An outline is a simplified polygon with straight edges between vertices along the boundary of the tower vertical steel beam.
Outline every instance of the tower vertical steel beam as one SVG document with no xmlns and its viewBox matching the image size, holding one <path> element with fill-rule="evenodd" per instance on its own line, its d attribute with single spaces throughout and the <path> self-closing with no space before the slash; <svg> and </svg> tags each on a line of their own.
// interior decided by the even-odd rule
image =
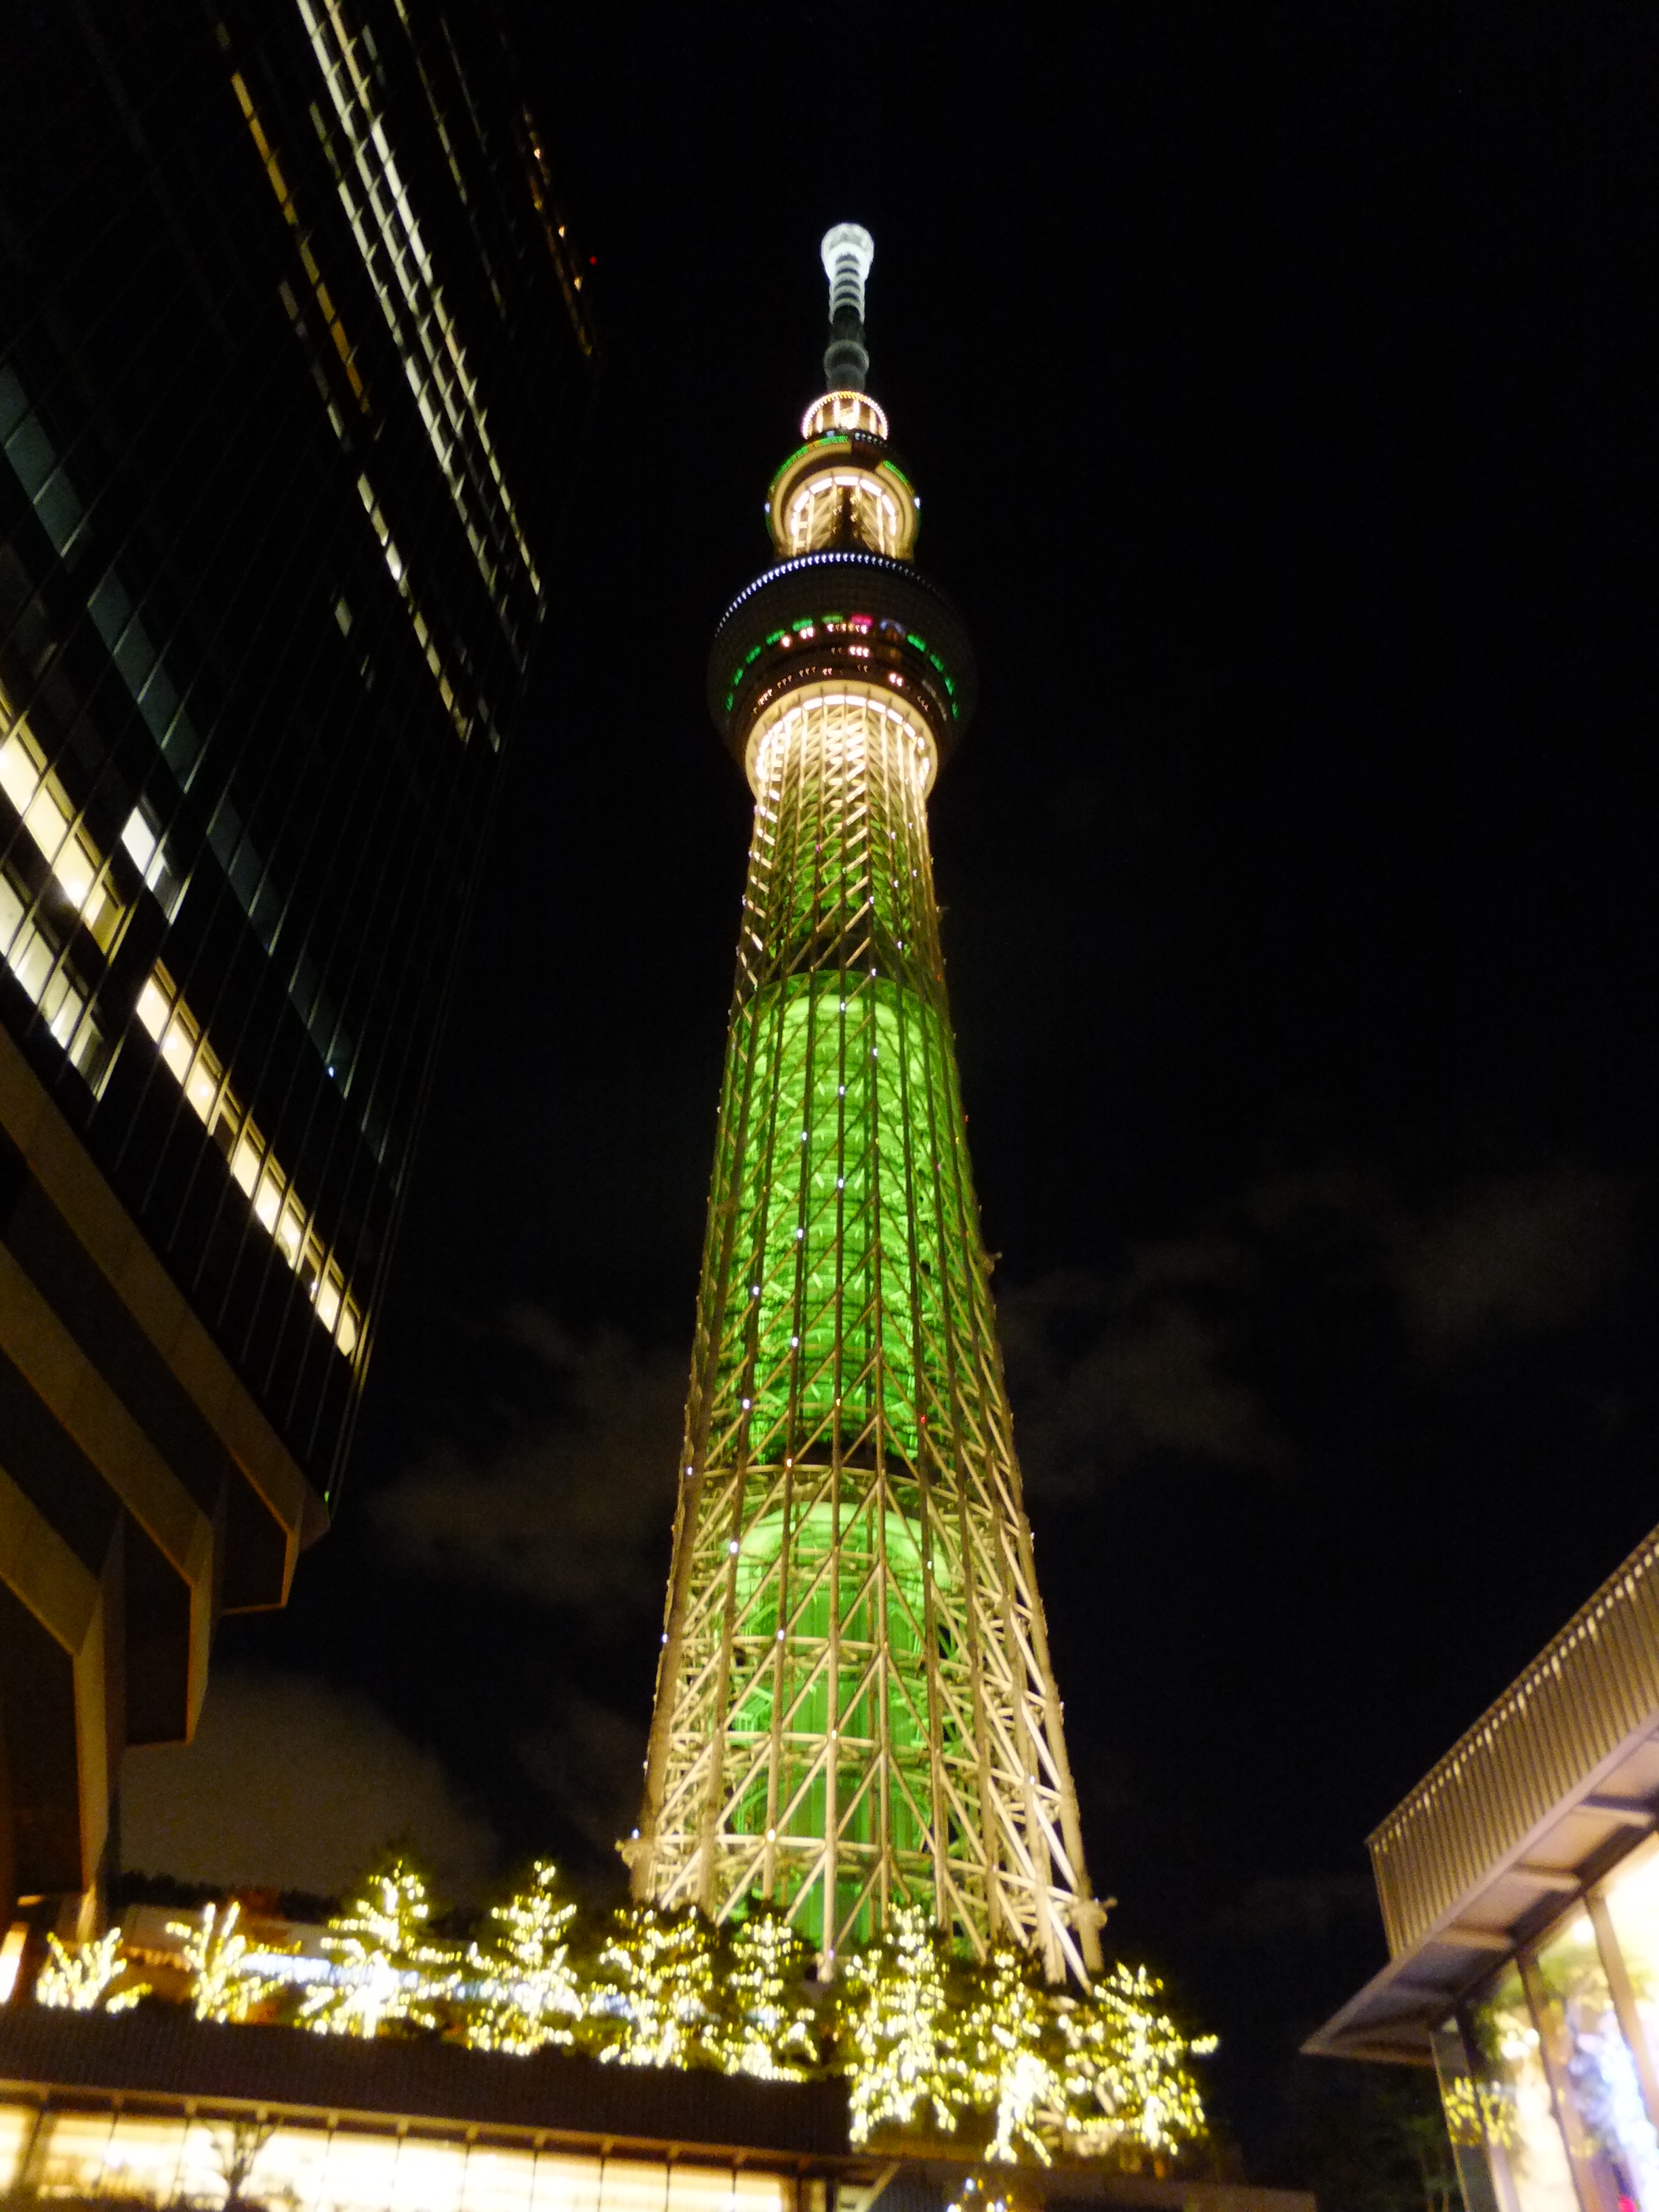
<svg viewBox="0 0 1659 2212">
<path fill-rule="evenodd" d="M 973 712 L 972 649 L 951 605 L 911 565 L 920 505 L 864 384 L 868 234 L 842 224 L 823 243 L 831 288 L 830 391 L 806 413 L 801 446 L 773 481 L 768 519 L 781 562 L 744 592 L 719 627 L 711 662 L 710 708 L 745 769 L 757 802 L 720 1108 L 666 1613 L 640 1829 L 625 1848 L 636 1897 L 732 1918 L 758 1897 L 781 1907 L 833 1970 L 837 1956 L 878 1935 L 897 1904 L 920 1904 L 981 1954 L 1000 1939 L 1030 1947 L 1052 1979 L 1097 1970 L 1102 1909 L 1091 1893 L 1012 1435 L 945 990 L 925 804 L 939 765 Z"/>
</svg>

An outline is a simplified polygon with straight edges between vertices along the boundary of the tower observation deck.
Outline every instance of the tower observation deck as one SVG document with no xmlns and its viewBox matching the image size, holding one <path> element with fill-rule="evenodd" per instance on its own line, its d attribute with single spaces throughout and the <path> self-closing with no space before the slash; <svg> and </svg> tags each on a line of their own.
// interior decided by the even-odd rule
<svg viewBox="0 0 1659 2212">
<path fill-rule="evenodd" d="M 738 595 L 718 628 L 709 665 L 709 708 L 755 792 L 756 809 L 720 1115 L 666 1611 L 640 1829 L 624 1849 L 637 1899 L 732 1919 L 760 1899 L 784 1911 L 833 1972 L 836 1956 L 878 1936 L 896 1905 L 917 1904 L 981 1955 L 996 1941 L 1030 1947 L 1053 1980 L 1097 1969 L 1103 1908 L 1091 1899 L 1012 1434 L 946 1004 L 925 806 L 935 775 L 975 708 L 973 653 L 951 603 L 912 566 L 920 502 L 889 444 L 887 417 L 865 391 L 864 288 L 874 249 L 863 229 L 843 224 L 823 241 L 832 297 L 828 381 L 771 487 L 767 520 L 779 562 Z"/>
</svg>

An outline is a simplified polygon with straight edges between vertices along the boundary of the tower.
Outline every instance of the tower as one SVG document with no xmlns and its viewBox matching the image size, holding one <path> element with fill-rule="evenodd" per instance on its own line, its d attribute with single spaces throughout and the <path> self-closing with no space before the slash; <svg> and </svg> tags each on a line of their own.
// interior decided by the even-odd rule
<svg viewBox="0 0 1659 2212">
<path fill-rule="evenodd" d="M 1051 1979 L 1097 1968 L 1102 1908 L 1091 1899 L 1012 1440 L 948 1018 L 925 809 L 936 771 L 973 713 L 975 671 L 967 635 L 948 601 L 911 565 L 920 502 L 890 447 L 885 414 L 865 392 L 864 290 L 874 249 L 865 230 L 842 224 L 823 240 L 832 318 L 827 382 L 771 487 L 767 519 L 779 562 L 742 592 L 718 627 L 710 663 L 710 711 L 746 772 L 757 803 L 720 1115 L 666 1611 L 640 1829 L 625 1849 L 637 1898 L 732 1917 L 757 1895 L 779 1905 L 827 1962 L 878 1933 L 894 1905 L 917 1903 L 981 1954 L 998 1939 L 1031 1947 Z"/>
</svg>

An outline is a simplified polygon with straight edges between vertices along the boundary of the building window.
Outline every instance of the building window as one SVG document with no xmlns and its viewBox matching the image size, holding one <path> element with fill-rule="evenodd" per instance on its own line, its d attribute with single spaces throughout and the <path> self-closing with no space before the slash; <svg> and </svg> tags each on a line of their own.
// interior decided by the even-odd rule
<svg viewBox="0 0 1659 2212">
<path fill-rule="evenodd" d="M 141 799 L 131 813 L 122 832 L 122 843 L 170 923 L 174 917 L 185 888 L 184 876 L 175 863 L 155 813 L 148 802 Z"/>
<path fill-rule="evenodd" d="M 56 884 L 104 953 L 111 950 L 126 910 L 110 883 L 106 861 L 78 817 L 76 810 L 25 720 L 18 718 L 0 745 L 0 786 L 51 871 Z"/>
<path fill-rule="evenodd" d="M 1470 2212 L 1659 2212 L 1659 2072 L 1653 2052 L 1659 2005 L 1659 1839 L 1644 1846 L 1499 1972 L 1461 2020 L 1447 2021 L 1432 2038 L 1448 2124 Z"/>
<path fill-rule="evenodd" d="M 324 0 L 321 9 L 297 1 L 336 118 L 349 148 L 349 164 L 335 161 L 337 185 L 361 256 L 376 293 L 430 447 L 483 579 L 516 653 L 520 651 L 513 618 L 496 580 L 497 556 L 520 569 L 537 600 L 543 586 L 488 426 L 486 410 L 391 145 L 391 137 L 339 0 Z M 313 111 L 326 153 L 335 159 L 321 117 Z"/>
<path fill-rule="evenodd" d="M 1659 2207 L 1659 2140 L 1645 2110 L 1637 2064 L 1620 2024 L 1590 1913 L 1581 1911 L 1557 1927 L 1538 1947 L 1532 1978 L 1534 2010 L 1571 2160 L 1586 2206 L 1631 2203 L 1650 2212 Z"/>
<path fill-rule="evenodd" d="M 1602 1892 L 1603 1906 L 1612 1938 L 1615 1941 L 1628 1977 L 1638 2029 L 1656 2067 L 1659 2069 L 1659 1840 L 1650 1841 L 1626 1859 L 1607 1882 Z"/>
<path fill-rule="evenodd" d="M 65 970 L 59 949 L 47 933 L 31 917 L 9 876 L 0 872 L 0 942 L 8 968 L 40 1011 L 49 1032 L 68 1054 L 72 1065 L 90 1082 L 95 1080 L 101 1064 L 103 1037 L 88 1010 L 88 998 Z"/>
<path fill-rule="evenodd" d="M 85 827 L 27 722 L 0 690 L 0 789 L 16 812 L 22 830 L 48 870 L 55 892 L 106 954 L 113 946 L 126 910 L 110 883 L 107 863 Z M 69 969 L 62 932 L 10 868 L 0 869 L 0 954 L 42 1017 L 48 1031 L 88 1082 L 95 1082 L 103 1065 L 105 1039 L 89 1009 L 90 992 Z"/>
<path fill-rule="evenodd" d="M 137 1012 L 141 1024 L 157 1045 L 161 1063 L 181 1088 L 188 1103 L 227 1158 L 233 1179 L 248 1200 L 252 1218 L 304 1284 L 321 1323 L 343 1356 L 352 1358 L 362 1337 L 362 1312 L 315 1223 L 228 1080 L 228 1072 L 163 966 L 157 964 L 139 996 Z"/>
<path fill-rule="evenodd" d="M 1520 2212 L 1580 2212 L 1577 2190 L 1556 2114 L 1540 2032 L 1534 2021 L 1518 1963 L 1511 1963 L 1472 2011 L 1472 2024 L 1489 2100 L 1499 2200 Z"/>
</svg>

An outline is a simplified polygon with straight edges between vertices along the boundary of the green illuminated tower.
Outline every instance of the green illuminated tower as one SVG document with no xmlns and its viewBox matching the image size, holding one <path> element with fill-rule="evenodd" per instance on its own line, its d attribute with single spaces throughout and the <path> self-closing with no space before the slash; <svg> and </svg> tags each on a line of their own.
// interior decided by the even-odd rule
<svg viewBox="0 0 1659 2212">
<path fill-rule="evenodd" d="M 910 565 L 919 504 L 865 385 L 864 284 L 873 252 L 867 233 L 848 224 L 823 240 L 831 307 L 829 383 L 771 487 L 768 520 L 780 562 L 742 592 L 719 626 L 710 665 L 710 707 L 755 791 L 756 811 L 719 1126 L 665 1630 L 640 1828 L 625 1849 L 637 1898 L 733 1917 L 756 1895 L 782 1906 L 832 1971 L 836 1954 L 878 1934 L 893 1905 L 915 1901 L 980 1952 L 999 1938 L 1032 1947 L 1053 1979 L 1097 1968 L 1102 1907 L 1091 1899 L 1012 1437 L 946 1005 L 926 817 L 927 791 L 975 703 L 972 650 L 950 604 Z"/>
</svg>

